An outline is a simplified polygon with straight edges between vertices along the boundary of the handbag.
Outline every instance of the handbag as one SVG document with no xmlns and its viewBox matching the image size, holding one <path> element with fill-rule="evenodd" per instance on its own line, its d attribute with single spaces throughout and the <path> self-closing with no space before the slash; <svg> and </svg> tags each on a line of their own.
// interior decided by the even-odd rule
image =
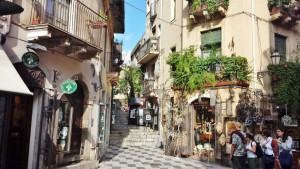
<svg viewBox="0 0 300 169">
<path fill-rule="evenodd" d="M 264 163 L 269 164 L 270 163 L 274 163 L 274 159 L 273 155 L 268 155 L 264 154 L 263 159 Z"/>
<path fill-rule="evenodd" d="M 291 166 L 292 162 L 292 155 L 291 155 L 289 150 L 283 150 L 279 155 L 279 159 L 281 166 Z"/>
</svg>

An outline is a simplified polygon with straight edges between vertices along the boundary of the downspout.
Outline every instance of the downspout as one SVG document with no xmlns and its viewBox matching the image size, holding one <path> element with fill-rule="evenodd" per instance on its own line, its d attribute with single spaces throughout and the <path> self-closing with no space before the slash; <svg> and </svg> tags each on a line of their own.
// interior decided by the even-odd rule
<svg viewBox="0 0 300 169">
<path fill-rule="evenodd" d="M 182 7 L 181 14 L 181 37 L 180 35 L 181 39 L 181 45 L 180 49 L 182 52 L 183 48 L 183 0 L 181 2 L 181 9 Z"/>
<path fill-rule="evenodd" d="M 257 73 L 256 70 L 257 72 L 256 67 L 256 57 L 255 42 L 255 34 L 254 36 L 255 31 L 255 27 L 254 23 L 255 25 L 254 10 L 254 0 L 251 0 L 251 16 L 252 32 L 252 51 L 253 67 L 253 71 Z M 257 87 L 255 80 L 256 80 L 255 76 L 253 76 L 253 77 L 253 81 L 254 91 Z"/>
</svg>

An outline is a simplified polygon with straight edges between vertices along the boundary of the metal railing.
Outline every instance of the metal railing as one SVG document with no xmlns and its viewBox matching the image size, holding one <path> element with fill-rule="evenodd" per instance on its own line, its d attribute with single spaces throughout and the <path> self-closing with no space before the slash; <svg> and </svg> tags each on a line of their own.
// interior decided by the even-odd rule
<svg viewBox="0 0 300 169">
<path fill-rule="evenodd" d="M 142 45 L 137 53 L 137 59 L 138 61 L 142 59 L 146 54 L 153 53 L 157 53 L 159 52 L 158 45 L 159 47 L 158 43 L 158 39 L 154 37 L 149 38 L 143 45 Z"/>
<path fill-rule="evenodd" d="M 49 24 L 58 28 L 78 38 L 99 48 L 100 48 L 101 34 L 101 28 L 106 27 L 107 25 L 106 21 L 98 14 L 94 11 L 82 3 L 77 0 L 33 0 L 33 8 L 31 16 L 31 25 L 42 24 Z"/>
</svg>

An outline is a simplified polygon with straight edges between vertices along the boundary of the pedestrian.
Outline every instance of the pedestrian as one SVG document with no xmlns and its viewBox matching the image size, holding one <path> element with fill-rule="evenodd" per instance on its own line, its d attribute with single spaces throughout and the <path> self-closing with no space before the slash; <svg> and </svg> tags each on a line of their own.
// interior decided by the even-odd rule
<svg viewBox="0 0 300 169">
<path fill-rule="evenodd" d="M 253 134 L 249 133 L 246 133 L 246 145 L 245 149 L 247 153 L 248 168 L 251 169 L 255 169 L 256 167 L 257 155 L 255 154 L 256 150 L 256 145 L 257 147 L 255 140 L 254 142 L 254 138 Z"/>
<path fill-rule="evenodd" d="M 271 137 L 271 135 L 270 131 L 264 130 L 262 134 L 264 140 L 262 144 L 262 148 L 264 148 L 264 155 L 263 157 L 264 169 L 273 169 L 274 167 L 275 161 L 275 157 L 278 158 L 278 154 L 277 141 Z"/>
<path fill-rule="evenodd" d="M 284 127 L 282 127 L 277 129 L 277 134 L 278 138 L 277 141 L 279 152 L 279 159 L 282 169 L 290 169 L 292 168 L 292 164 L 293 160 L 291 148 L 292 148 L 292 141 L 293 143 L 292 137 L 288 136 Z"/>
<path fill-rule="evenodd" d="M 230 141 L 231 147 L 230 155 L 229 159 L 232 160 L 233 165 L 233 169 L 244 169 L 245 167 L 246 160 L 245 153 L 245 138 L 242 132 L 241 133 L 242 124 L 238 122 L 235 122 L 235 128 L 236 130 L 231 133 Z"/>
</svg>

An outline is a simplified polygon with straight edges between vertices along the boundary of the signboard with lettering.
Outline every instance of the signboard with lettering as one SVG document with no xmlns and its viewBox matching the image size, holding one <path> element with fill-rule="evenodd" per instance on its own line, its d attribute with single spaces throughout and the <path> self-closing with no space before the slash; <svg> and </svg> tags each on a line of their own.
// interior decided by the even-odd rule
<svg viewBox="0 0 300 169">
<path fill-rule="evenodd" d="M 61 88 L 62 92 L 67 94 L 71 94 L 75 92 L 77 88 L 77 83 L 73 80 L 67 79 L 69 80 L 66 80 L 61 84 Z"/>
<path fill-rule="evenodd" d="M 33 68 L 37 66 L 39 63 L 39 58 L 37 54 L 33 52 L 28 52 L 24 53 L 22 57 L 22 61 L 25 66 L 29 68 Z"/>
</svg>

